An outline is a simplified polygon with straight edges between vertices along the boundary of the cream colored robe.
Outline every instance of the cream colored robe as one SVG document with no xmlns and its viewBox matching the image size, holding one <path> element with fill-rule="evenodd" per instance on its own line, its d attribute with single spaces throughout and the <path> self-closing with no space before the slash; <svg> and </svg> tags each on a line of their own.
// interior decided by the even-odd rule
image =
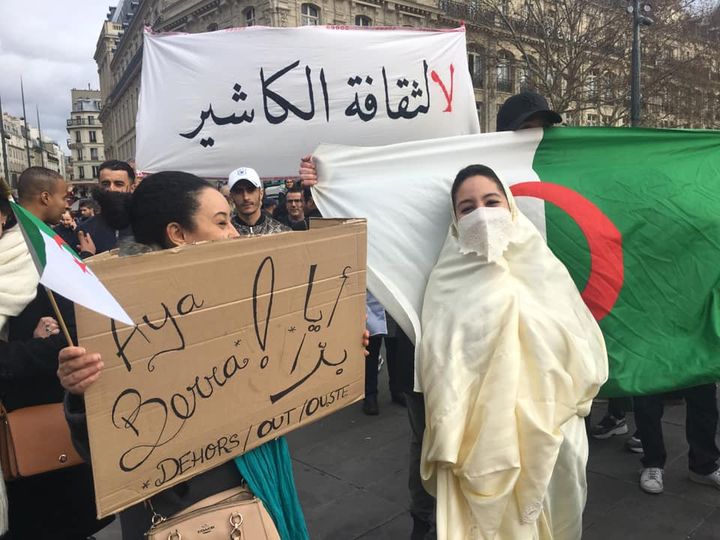
<svg viewBox="0 0 720 540">
<path fill-rule="evenodd" d="M 583 421 L 598 390 L 607 377 L 607 357 L 602 334 L 564 266 L 555 258 L 534 226 L 519 211 L 509 195 L 514 224 L 513 239 L 500 262 L 482 265 L 475 254 L 461 254 L 454 223 L 428 282 L 422 312 L 422 340 L 417 352 L 418 381 L 425 395 L 426 423 L 421 470 L 427 489 L 437 497 L 438 540 L 467 540 L 580 539 L 582 530 L 581 519 L 586 497 L 587 440 Z"/>
</svg>

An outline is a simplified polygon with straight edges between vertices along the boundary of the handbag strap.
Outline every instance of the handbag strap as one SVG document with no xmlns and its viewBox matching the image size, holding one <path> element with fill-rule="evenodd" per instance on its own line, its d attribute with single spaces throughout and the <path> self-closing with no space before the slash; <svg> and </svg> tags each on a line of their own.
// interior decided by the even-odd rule
<svg viewBox="0 0 720 540">
<path fill-rule="evenodd" d="M 254 496 L 244 482 L 240 486 L 228 489 L 200 500 L 194 504 L 171 516 L 173 519 L 187 514 L 201 508 L 217 504 L 225 500 L 243 493 L 247 493 Z M 153 526 L 157 526 L 169 518 L 158 513 L 154 508 L 150 499 L 147 499 L 144 504 L 151 510 L 153 514 L 151 521 Z"/>
</svg>

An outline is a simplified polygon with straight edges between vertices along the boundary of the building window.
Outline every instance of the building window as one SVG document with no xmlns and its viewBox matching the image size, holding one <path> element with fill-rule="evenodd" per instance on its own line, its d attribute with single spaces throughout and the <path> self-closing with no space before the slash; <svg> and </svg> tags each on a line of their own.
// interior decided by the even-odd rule
<svg viewBox="0 0 720 540">
<path fill-rule="evenodd" d="M 532 57 L 530 58 L 528 63 L 526 63 L 521 67 L 520 72 L 520 91 L 531 91 L 535 89 L 533 77 L 534 67 L 537 71 L 537 65 Z"/>
<path fill-rule="evenodd" d="M 76 143 L 81 143 L 82 141 L 81 137 L 81 133 L 79 130 L 75 132 L 75 137 Z"/>
<path fill-rule="evenodd" d="M 484 52 L 470 52 L 468 55 L 468 65 L 473 85 L 476 88 L 483 88 L 484 86 L 485 65 L 484 60 Z"/>
<path fill-rule="evenodd" d="M 89 140 L 92 144 L 93 143 L 97 142 L 96 137 L 96 132 L 94 131 L 90 131 L 89 134 Z M 79 136 L 79 131 L 78 134 Z"/>
<path fill-rule="evenodd" d="M 587 96 L 589 100 L 596 101 L 599 95 L 598 92 L 598 88 L 599 70 L 592 70 L 588 76 L 587 85 Z"/>
<path fill-rule="evenodd" d="M 358 26 L 363 27 L 367 27 L 372 26 L 372 20 L 370 17 L 363 15 L 357 15 L 355 18 L 355 25 Z"/>
<path fill-rule="evenodd" d="M 597 126 L 599 125 L 598 120 L 598 115 L 594 114 L 588 114 L 587 117 L 587 125 L 590 126 Z"/>
<path fill-rule="evenodd" d="M 245 25 L 247 27 L 255 26 L 256 22 L 255 21 L 255 10 L 253 6 L 249 7 L 244 11 Z"/>
<path fill-rule="evenodd" d="M 484 129 L 485 125 L 484 111 L 485 111 L 483 103 L 477 100 L 476 105 L 476 110 L 480 127 L 481 131 Z"/>
<path fill-rule="evenodd" d="M 78 169 L 78 176 L 80 179 L 84 179 L 85 177 L 85 175 L 84 166 L 79 166 Z"/>
<path fill-rule="evenodd" d="M 88 124 L 90 125 L 94 125 L 95 121 L 95 120 L 94 116 L 89 116 L 88 119 Z"/>
<path fill-rule="evenodd" d="M 498 58 L 498 62 L 496 67 L 497 83 L 497 90 L 501 92 L 512 93 L 513 91 L 512 64 L 511 56 L 507 53 L 501 52 Z"/>
<path fill-rule="evenodd" d="M 313 4 L 305 3 L 301 7 L 301 25 L 305 26 L 320 25 L 320 9 Z"/>
<path fill-rule="evenodd" d="M 94 147 L 90 149 L 91 160 L 93 161 L 97 161 L 98 159 L 98 149 Z"/>
<path fill-rule="evenodd" d="M 77 160 L 79 161 L 83 161 L 83 154 L 82 149 L 77 148 L 79 149 L 76 150 L 77 154 Z"/>
<path fill-rule="evenodd" d="M 95 179 L 99 178 L 99 166 L 92 166 L 92 170 L 93 178 Z"/>
</svg>

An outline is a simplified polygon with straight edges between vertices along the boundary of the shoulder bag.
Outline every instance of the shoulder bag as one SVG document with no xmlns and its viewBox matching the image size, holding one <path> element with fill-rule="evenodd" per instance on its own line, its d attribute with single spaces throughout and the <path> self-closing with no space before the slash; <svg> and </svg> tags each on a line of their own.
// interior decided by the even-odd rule
<svg viewBox="0 0 720 540">
<path fill-rule="evenodd" d="M 66 421 L 62 403 L 54 403 L 27 407 L 8 412 L 0 402 L 0 462 L 5 480 L 27 477 L 77 465 L 83 462 L 82 458 L 78 455 L 72 444 L 69 427 Z"/>
<path fill-rule="evenodd" d="M 153 510 L 152 526 L 145 536 L 146 540 L 281 540 L 272 519 L 261 501 L 252 494 L 245 485 L 225 491 L 204 499 L 169 518 L 165 518 Z M 148 504 L 152 511 L 152 505 L 148 500 Z"/>
</svg>

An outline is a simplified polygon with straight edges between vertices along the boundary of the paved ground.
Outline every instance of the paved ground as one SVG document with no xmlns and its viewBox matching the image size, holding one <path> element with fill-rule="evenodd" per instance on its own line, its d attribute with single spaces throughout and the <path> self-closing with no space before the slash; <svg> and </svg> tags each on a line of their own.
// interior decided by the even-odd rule
<svg viewBox="0 0 720 540">
<path fill-rule="evenodd" d="M 295 467 L 296 481 L 312 538 L 322 540 L 384 539 L 382 540 L 409 539 L 411 520 L 407 512 L 407 451 L 408 427 L 405 409 L 391 404 L 385 386 L 380 394 L 381 416 L 365 417 L 357 404 L 288 436 Z M 646 539 L 651 540 L 720 540 L 720 491 L 691 483 L 687 478 L 687 449 L 684 436 L 684 405 L 666 407 L 664 427 L 668 457 L 665 480 L 665 494 L 650 496 L 638 488 L 639 457 L 623 450 L 623 436 L 604 441 L 591 441 L 589 467 L 589 496 L 584 519 L 585 525 L 584 540 Z M 115 524 L 96 536 L 99 540 L 119 540 L 119 524 Z M 598 420 L 603 415 L 605 404 L 596 404 L 593 417 Z"/>
</svg>

